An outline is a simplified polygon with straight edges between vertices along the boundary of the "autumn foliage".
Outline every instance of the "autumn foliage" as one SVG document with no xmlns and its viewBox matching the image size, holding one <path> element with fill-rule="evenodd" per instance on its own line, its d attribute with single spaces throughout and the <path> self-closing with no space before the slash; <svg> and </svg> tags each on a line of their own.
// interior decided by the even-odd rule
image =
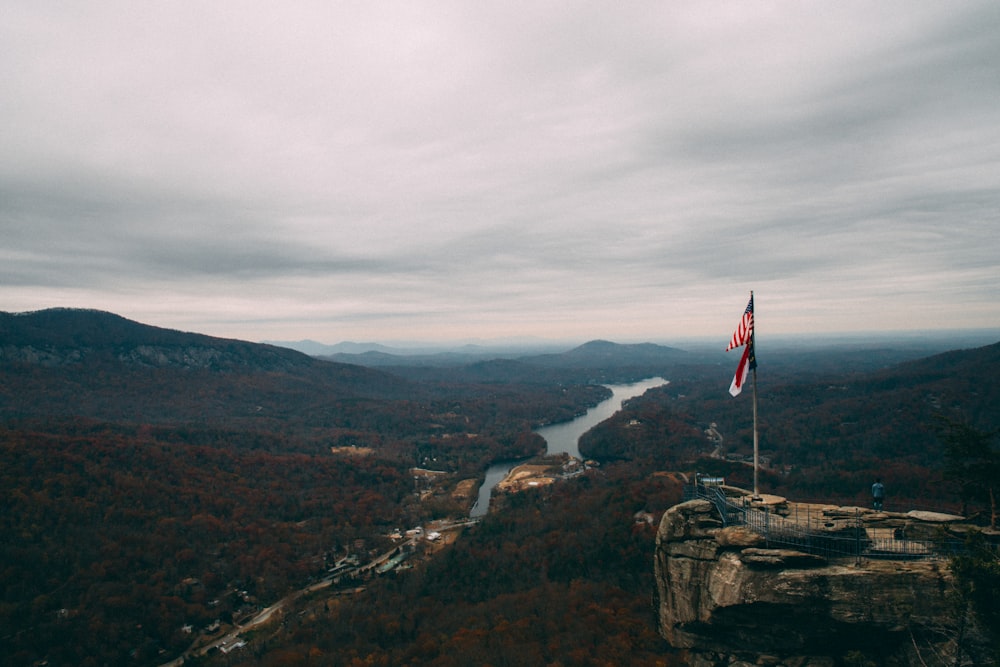
<svg viewBox="0 0 1000 667">
<path fill-rule="evenodd" d="M 683 355 L 638 346 L 620 368 L 581 365 L 580 354 L 542 360 L 476 364 L 467 368 L 375 370 L 314 360 L 290 351 L 149 328 L 104 313 L 81 313 L 49 313 L 29 324 L 5 314 L 0 324 L 0 653 L 10 665 L 158 665 L 173 659 L 202 639 L 317 581 L 348 553 L 364 558 L 395 547 L 388 534 L 435 519 L 465 517 L 471 501 L 453 494 L 460 481 L 479 480 L 490 462 L 537 456 L 545 447 L 533 427 L 573 417 L 610 393 L 586 378 L 633 379 L 662 374 L 672 382 L 635 399 L 580 440 L 581 453 L 601 463 L 579 476 L 505 498 L 496 511 L 413 568 L 302 596 L 272 626 L 246 634 L 246 648 L 192 659 L 213 665 L 683 665 L 657 635 L 652 560 L 657 521 L 664 510 L 680 500 L 684 473 L 707 472 L 747 487 L 752 436 L 748 403 L 726 395 L 730 370 L 714 363 L 662 365 Z M 802 374 L 786 367 L 760 383 L 763 490 L 802 500 L 865 504 L 871 480 L 880 475 L 888 485 L 887 509 L 958 509 L 964 495 L 944 478 L 944 448 L 932 424 L 942 416 L 991 433 L 997 429 L 999 346 L 949 354 L 877 371 L 837 372 L 834 360 Z M 610 342 L 594 349 L 606 360 Z"/>
</svg>

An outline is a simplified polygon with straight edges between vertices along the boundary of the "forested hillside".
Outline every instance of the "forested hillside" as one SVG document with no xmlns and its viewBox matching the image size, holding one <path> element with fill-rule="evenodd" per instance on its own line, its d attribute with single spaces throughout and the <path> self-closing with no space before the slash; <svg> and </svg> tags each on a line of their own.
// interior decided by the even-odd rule
<svg viewBox="0 0 1000 667">
<path fill-rule="evenodd" d="M 566 356 L 480 361 L 465 366 L 369 368 L 320 360 L 280 348 L 157 329 L 97 311 L 60 310 L 0 317 L 0 486 L 6 500 L 0 529 L 0 652 L 12 665 L 159 665 L 321 578 L 349 554 L 365 559 L 400 549 L 392 533 L 436 520 L 467 518 L 476 486 L 490 462 L 535 456 L 545 449 L 533 426 L 572 418 L 610 393 L 593 380 L 664 375 L 671 384 L 652 390 L 586 436 L 580 449 L 601 463 L 580 475 L 503 499 L 478 525 L 464 528 L 453 543 L 421 547 L 411 568 L 304 594 L 271 624 L 252 631 L 240 651 L 196 658 L 210 665 L 284 665 L 681 664 L 655 633 L 652 569 L 654 528 L 663 510 L 679 500 L 685 472 L 714 472 L 747 484 L 751 418 L 749 396 L 728 397 L 729 364 L 659 346 L 588 344 Z M 874 473 L 887 478 L 891 503 L 953 508 L 957 495 L 942 480 L 939 416 L 995 430 L 1000 403 L 988 379 L 998 370 L 998 345 L 890 365 L 856 357 L 842 373 L 825 373 L 837 356 L 798 375 L 788 364 L 778 374 L 759 369 L 762 452 L 769 462 L 761 480 L 766 490 L 791 496 L 858 502 Z M 705 432 L 713 422 L 721 443 Z"/>
<path fill-rule="evenodd" d="M 682 483 L 675 476 L 642 474 L 631 465 L 611 465 L 602 471 L 543 490 L 513 496 L 500 514 L 491 514 L 423 567 L 399 572 L 373 582 L 365 594 L 350 599 L 317 597 L 303 601 L 300 612 L 275 634 L 251 643 L 241 664 L 401 665 L 471 666 L 490 665 L 532 666 L 549 664 L 683 667 L 682 657 L 657 635 L 652 564 L 656 519 L 668 507 L 680 501 Z"/>
<path fill-rule="evenodd" d="M 317 599 L 303 603 L 303 613 L 267 641 L 267 649 L 249 659 L 247 664 L 304 664 L 310 659 L 333 665 L 629 664 L 684 665 L 685 658 L 656 637 L 652 577 L 653 530 L 663 510 L 680 500 L 684 477 L 672 471 L 720 473 L 737 485 L 751 486 L 750 396 L 728 397 L 726 372 L 711 364 L 675 368 L 678 380 L 630 401 L 622 411 L 587 434 L 580 442 L 583 452 L 604 462 L 599 470 L 555 486 L 514 496 L 425 567 L 396 574 L 372 584 L 371 594 L 346 603 Z M 983 415 L 982 429 L 997 429 L 1000 410 L 993 392 L 963 392 L 962 388 L 997 370 L 996 346 L 937 356 L 876 371 L 833 374 L 818 382 L 814 366 L 800 377 L 786 371 L 762 393 L 760 410 L 771 409 L 766 424 L 787 419 L 790 433 L 802 428 L 799 444 L 824 453 L 798 464 L 768 464 L 762 475 L 762 490 L 793 498 L 868 505 L 867 489 L 877 471 L 890 483 L 896 508 L 955 509 L 960 505 L 956 486 L 941 483 L 943 445 L 936 427 L 940 416 L 964 420 L 968 414 Z M 798 450 L 764 439 L 766 459 L 792 458 Z M 908 414 L 916 416 L 906 432 L 920 435 L 897 448 L 890 446 Z M 929 392 L 945 392 L 955 400 L 940 409 L 925 402 Z M 705 431 L 713 421 L 727 437 L 719 449 Z M 865 418 L 866 405 L 886 420 Z M 852 421 L 860 425 L 845 436 L 843 423 Z M 861 443 L 882 439 L 888 444 L 865 448 Z M 878 359 L 853 362 L 882 367 Z"/>
<path fill-rule="evenodd" d="M 888 480 L 893 501 L 913 507 L 958 508 L 959 502 L 956 486 L 943 481 L 944 451 L 940 430 L 950 422 L 964 423 L 987 433 L 1000 428 L 1000 390 L 991 379 L 1000 369 L 1000 343 L 970 350 L 952 351 L 874 371 L 832 373 L 818 377 L 811 371 L 799 378 L 784 369 L 775 380 L 765 364 L 758 369 L 759 437 L 761 456 L 765 463 L 764 480 L 772 491 L 794 497 L 868 504 L 868 487 L 877 475 Z M 726 475 L 743 484 L 750 483 L 753 440 L 751 390 L 734 399 L 721 390 L 729 378 L 707 366 L 700 370 L 688 368 L 666 387 L 651 391 L 610 420 L 591 431 L 581 441 L 581 453 L 605 459 L 646 460 L 653 466 L 665 458 L 662 443 L 686 431 L 687 466 Z M 722 441 L 708 436 L 711 425 Z"/>
<path fill-rule="evenodd" d="M 229 620 L 324 573 L 328 558 L 342 557 L 353 544 L 367 550 L 387 545 L 386 533 L 434 518 L 468 514 L 468 502 L 451 494 L 459 480 L 480 477 L 490 461 L 536 455 L 545 445 L 531 430 L 533 423 L 571 418 L 608 392 L 598 386 L 416 384 L 384 372 L 317 360 L 289 350 L 153 328 L 97 311 L 61 310 L 0 317 L 0 457 L 0 489 L 6 498 L 0 547 L 0 652 L 22 665 L 47 660 L 49 664 L 153 664 L 161 655 L 178 654 L 193 640 L 182 628 Z M 413 467 L 439 470 L 437 484 L 414 497 Z"/>
</svg>

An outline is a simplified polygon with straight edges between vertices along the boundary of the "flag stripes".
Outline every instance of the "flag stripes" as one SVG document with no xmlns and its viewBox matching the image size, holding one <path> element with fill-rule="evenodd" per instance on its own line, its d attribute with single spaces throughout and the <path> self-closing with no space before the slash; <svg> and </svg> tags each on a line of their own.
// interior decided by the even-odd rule
<svg viewBox="0 0 1000 667">
<path fill-rule="evenodd" d="M 741 392 L 747 378 L 749 370 L 751 366 L 750 362 L 752 358 L 752 346 L 748 345 L 744 350 L 739 363 L 730 387 L 729 392 L 733 397 L 738 396 Z"/>
<path fill-rule="evenodd" d="M 751 295 L 749 302 L 740 322 L 731 339 L 726 351 L 745 345 L 751 341 L 753 333 L 753 296 Z"/>
<path fill-rule="evenodd" d="M 754 308 L 752 291 L 750 299 L 738 326 L 734 332 L 726 351 L 742 346 L 745 347 L 729 390 L 730 394 L 734 397 L 740 394 L 750 369 L 756 368 L 756 361 L 754 347 L 754 325 L 753 312 Z"/>
</svg>

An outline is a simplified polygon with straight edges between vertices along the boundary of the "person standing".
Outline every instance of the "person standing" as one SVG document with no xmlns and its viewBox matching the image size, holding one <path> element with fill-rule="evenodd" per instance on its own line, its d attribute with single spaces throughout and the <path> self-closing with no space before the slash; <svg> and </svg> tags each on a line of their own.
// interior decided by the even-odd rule
<svg viewBox="0 0 1000 667">
<path fill-rule="evenodd" d="M 885 490 L 880 478 L 876 478 L 875 482 L 872 486 L 873 508 L 877 511 L 881 511 L 883 507 L 883 503 L 885 492 Z"/>
</svg>

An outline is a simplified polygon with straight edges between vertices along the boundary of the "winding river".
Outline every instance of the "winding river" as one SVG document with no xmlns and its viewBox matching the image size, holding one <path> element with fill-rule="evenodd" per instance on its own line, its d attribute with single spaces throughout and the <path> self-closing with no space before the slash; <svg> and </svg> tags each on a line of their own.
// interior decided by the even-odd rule
<svg viewBox="0 0 1000 667">
<path fill-rule="evenodd" d="M 590 409 L 584 414 L 570 421 L 540 427 L 534 431 L 546 440 L 547 446 L 546 455 L 565 453 L 576 458 L 581 458 L 578 447 L 579 437 L 594 426 L 610 417 L 620 409 L 624 401 L 643 394 L 649 389 L 663 385 L 668 382 L 660 376 L 629 384 L 607 386 L 612 392 L 612 396 Z M 487 470 L 485 480 L 479 490 L 478 497 L 470 513 L 470 517 L 479 517 L 487 513 L 493 488 L 501 481 L 514 466 L 518 465 L 522 461 L 507 461 L 493 464 Z"/>
</svg>

